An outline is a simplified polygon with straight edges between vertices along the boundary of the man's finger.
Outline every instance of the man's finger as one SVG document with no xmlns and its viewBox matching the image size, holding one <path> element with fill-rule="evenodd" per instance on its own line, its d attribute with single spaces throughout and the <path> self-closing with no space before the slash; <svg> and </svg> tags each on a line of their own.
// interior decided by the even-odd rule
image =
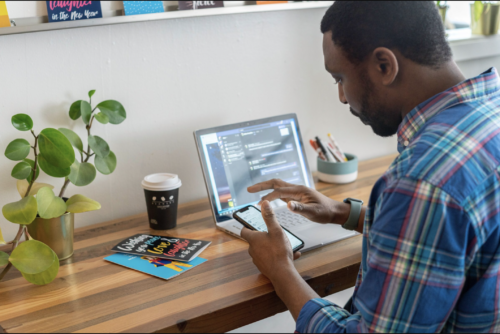
<svg viewBox="0 0 500 334">
<path fill-rule="evenodd" d="M 282 229 L 277 220 L 273 210 L 269 202 L 268 201 L 264 201 L 261 206 L 263 218 L 266 224 L 268 229 L 268 233 L 271 234 L 275 233 L 278 231 L 282 231 Z"/>
<path fill-rule="evenodd" d="M 285 187 L 279 188 L 270 193 L 263 197 L 262 196 L 261 202 L 265 200 L 270 201 L 277 200 L 275 199 L 289 200 L 293 200 L 300 201 L 302 198 L 301 188 L 300 188 L 296 186 L 291 186 L 293 187 Z"/>
<path fill-rule="evenodd" d="M 290 186 L 292 185 L 288 183 L 279 179 L 274 179 L 267 181 L 256 184 L 247 188 L 247 191 L 251 193 L 255 193 L 266 190 L 275 189 L 282 187 Z"/>
<path fill-rule="evenodd" d="M 253 231 L 245 227 L 243 227 L 240 234 L 241 237 L 248 242 L 251 243 L 254 237 L 254 235 L 256 232 L 257 231 Z"/>
<path fill-rule="evenodd" d="M 294 253 L 294 260 L 296 260 L 300 258 L 301 257 L 301 253 L 297 251 L 297 252 Z"/>
<path fill-rule="evenodd" d="M 289 201 L 287 205 L 288 209 L 294 213 L 300 214 L 306 218 L 311 219 L 317 218 L 318 212 L 322 211 L 319 204 L 306 204 L 298 202 L 291 200 L 293 201 Z"/>
</svg>

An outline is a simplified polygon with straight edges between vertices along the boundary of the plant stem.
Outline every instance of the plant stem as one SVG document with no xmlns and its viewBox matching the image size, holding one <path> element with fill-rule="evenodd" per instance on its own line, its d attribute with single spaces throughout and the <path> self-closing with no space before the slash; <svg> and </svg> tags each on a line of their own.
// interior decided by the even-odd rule
<svg viewBox="0 0 500 334">
<path fill-rule="evenodd" d="M 62 198 L 63 198 L 63 196 L 67 187 L 68 186 L 70 181 L 69 178 L 66 178 L 63 186 L 60 192 L 59 197 Z"/>
<path fill-rule="evenodd" d="M 8 272 L 12 267 L 12 265 L 13 264 L 9 263 L 0 274 L 0 281 L 2 281 L 2 280 Z"/>
<path fill-rule="evenodd" d="M 91 133 L 91 130 L 95 116 L 93 115 L 90 121 L 88 126 L 87 127 L 88 136 L 90 137 Z M 91 154 L 91 150 L 90 145 L 88 145 L 88 149 L 86 153 L 87 156 L 84 162 L 88 162 L 90 158 L 93 154 Z"/>
<path fill-rule="evenodd" d="M 38 138 L 35 134 L 33 130 L 31 130 L 31 132 L 33 135 L 35 139 L 35 143 L 33 147 L 35 158 L 34 163 L 33 176 L 26 193 L 24 197 L 27 197 L 29 194 L 31 190 L 36 178 L 37 168 L 38 154 L 37 152 Z"/>
<path fill-rule="evenodd" d="M 13 242 L 12 252 L 17 247 L 24 232 L 26 231 L 27 236 L 28 234 L 27 229 L 25 225 L 20 225 L 19 230 Z M 8 272 L 12 267 L 12 265 L 13 264 L 9 263 L 0 274 L 0 281 L 5 277 Z"/>
</svg>

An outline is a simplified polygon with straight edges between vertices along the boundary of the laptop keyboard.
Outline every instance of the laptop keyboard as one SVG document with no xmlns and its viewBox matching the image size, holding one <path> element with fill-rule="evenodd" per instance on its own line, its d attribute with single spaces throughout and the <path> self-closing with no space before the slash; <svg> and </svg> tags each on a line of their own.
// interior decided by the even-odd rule
<svg viewBox="0 0 500 334">
<path fill-rule="evenodd" d="M 286 210 L 282 211 L 276 212 L 276 214 L 279 224 L 288 229 L 291 229 L 301 227 L 301 226 L 315 224 L 301 215 L 292 213 Z"/>
</svg>

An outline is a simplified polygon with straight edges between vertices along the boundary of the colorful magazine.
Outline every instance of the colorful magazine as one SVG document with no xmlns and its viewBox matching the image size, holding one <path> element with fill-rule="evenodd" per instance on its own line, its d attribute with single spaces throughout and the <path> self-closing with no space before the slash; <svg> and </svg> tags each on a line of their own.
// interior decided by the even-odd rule
<svg viewBox="0 0 500 334">
<path fill-rule="evenodd" d="M 135 255 L 150 256 L 170 260 L 185 262 L 189 262 L 194 259 L 211 244 L 211 242 L 181 238 L 176 238 L 163 236 L 143 234 L 138 234 L 124 240 L 114 247 L 111 251 Z"/>
<path fill-rule="evenodd" d="M 123 1 L 126 16 L 127 15 L 138 15 L 143 14 L 160 13 L 164 13 L 163 1 Z"/>
<path fill-rule="evenodd" d="M 179 262 L 147 256 L 141 256 L 119 253 L 117 253 L 105 258 L 104 260 L 141 272 L 167 280 L 171 279 L 203 263 L 208 260 L 201 258 L 197 258 L 190 262 Z"/>
</svg>

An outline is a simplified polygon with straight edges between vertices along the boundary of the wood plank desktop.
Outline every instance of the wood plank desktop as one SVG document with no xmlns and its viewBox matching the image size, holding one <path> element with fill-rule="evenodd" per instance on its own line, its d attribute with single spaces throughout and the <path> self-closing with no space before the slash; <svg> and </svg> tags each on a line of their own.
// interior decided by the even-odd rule
<svg viewBox="0 0 500 334">
<path fill-rule="evenodd" d="M 12 270 L 0 284 L 0 332 L 14 333 L 23 332 L 226 332 L 265 318 L 286 310 L 285 306 L 277 296 L 269 280 L 259 273 L 248 254 L 246 243 L 215 229 L 207 199 L 181 205 L 179 209 L 178 228 L 164 232 L 149 230 L 146 213 L 75 230 L 75 252 L 72 258 L 62 262 L 58 276 L 51 284 L 44 286 L 35 286 L 24 280 L 18 271 Z M 121 240 L 138 233 L 152 233 L 213 241 L 212 245 L 200 255 L 209 261 L 169 281 L 163 280 L 104 261 L 104 257 L 111 254 L 110 249 Z M 361 259 L 361 235 L 305 253 L 295 264 L 302 276 L 320 296 L 325 296 L 354 286 Z M 351 196 L 367 201 L 373 185 L 384 172 L 396 156 L 392 155 L 360 163 L 359 179 L 355 182 L 347 185 L 317 184 L 317 190 L 338 201 Z"/>
</svg>

